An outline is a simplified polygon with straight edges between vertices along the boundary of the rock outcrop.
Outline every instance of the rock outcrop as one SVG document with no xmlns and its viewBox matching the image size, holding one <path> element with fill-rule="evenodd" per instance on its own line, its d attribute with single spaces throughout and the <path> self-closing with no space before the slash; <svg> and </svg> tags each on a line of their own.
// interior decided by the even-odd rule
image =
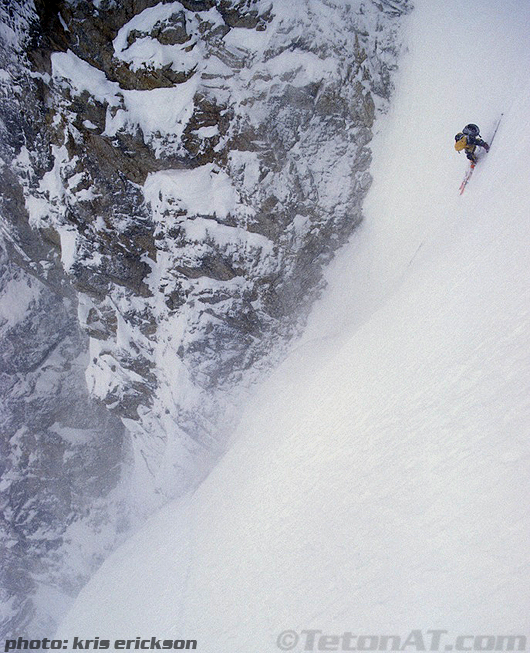
<svg viewBox="0 0 530 653">
<path fill-rule="evenodd" d="M 312 302 L 322 290 L 322 269 L 361 221 L 363 200 L 371 184 L 369 143 L 376 114 L 388 105 L 399 49 L 399 26 L 410 5 L 407 0 L 297 0 L 289 3 L 260 0 L 119 0 L 35 0 L 34 4 L 14 1 L 2 13 L 1 130 L 3 269 L 0 288 L 4 304 L 0 318 L 5 406 L 3 422 L 3 514 L 6 552 L 5 603 L 11 607 L 5 632 L 38 633 L 60 615 L 68 596 L 74 594 L 91 571 L 130 526 L 167 500 L 198 484 L 223 450 L 238 414 L 240 396 L 274 364 L 302 327 Z"/>
</svg>

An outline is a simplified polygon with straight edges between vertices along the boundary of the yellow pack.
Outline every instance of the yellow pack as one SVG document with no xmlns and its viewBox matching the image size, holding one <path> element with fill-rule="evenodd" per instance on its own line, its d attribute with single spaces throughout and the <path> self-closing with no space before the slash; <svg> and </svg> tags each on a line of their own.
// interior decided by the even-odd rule
<svg viewBox="0 0 530 653">
<path fill-rule="evenodd" d="M 467 139 L 465 135 L 462 135 L 462 136 L 459 140 L 455 142 L 455 149 L 459 152 L 465 149 L 467 145 Z"/>
</svg>

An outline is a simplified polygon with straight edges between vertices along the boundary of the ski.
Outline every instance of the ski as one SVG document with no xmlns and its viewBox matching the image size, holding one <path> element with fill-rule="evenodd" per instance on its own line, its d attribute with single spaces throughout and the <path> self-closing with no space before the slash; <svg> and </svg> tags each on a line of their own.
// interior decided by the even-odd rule
<svg viewBox="0 0 530 653">
<path fill-rule="evenodd" d="M 461 184 L 459 189 L 460 195 L 462 195 L 470 179 L 475 168 L 476 163 L 470 163 L 470 166 Z"/>
<path fill-rule="evenodd" d="M 469 181 L 476 166 L 476 163 L 471 162 L 468 170 L 460 186 L 459 192 L 461 196 L 462 195 Z M 493 133 L 491 138 L 489 142 L 490 150 L 494 139 L 497 132 L 503 116 L 502 112 L 497 122 Z"/>
</svg>

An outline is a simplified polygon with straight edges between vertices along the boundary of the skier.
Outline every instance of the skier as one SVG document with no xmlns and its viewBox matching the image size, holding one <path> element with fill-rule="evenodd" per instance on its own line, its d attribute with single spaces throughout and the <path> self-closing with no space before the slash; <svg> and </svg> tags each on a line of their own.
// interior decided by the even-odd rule
<svg viewBox="0 0 530 653">
<path fill-rule="evenodd" d="M 477 146 L 483 147 L 488 153 L 489 149 L 489 145 L 480 138 L 480 131 L 478 126 L 474 124 L 469 124 L 464 127 L 464 129 L 455 136 L 455 148 L 458 152 L 465 151 L 467 158 L 471 161 L 472 165 L 476 165 L 477 159 L 475 152 Z"/>
</svg>

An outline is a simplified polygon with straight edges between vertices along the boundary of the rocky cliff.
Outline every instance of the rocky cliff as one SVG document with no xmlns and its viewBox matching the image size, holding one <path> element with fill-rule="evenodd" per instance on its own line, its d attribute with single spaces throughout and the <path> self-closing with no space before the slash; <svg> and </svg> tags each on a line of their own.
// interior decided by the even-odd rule
<svg viewBox="0 0 530 653">
<path fill-rule="evenodd" d="M 223 451 L 237 417 L 242 395 L 281 357 L 322 288 L 322 269 L 362 219 L 362 203 L 370 185 L 370 142 L 376 113 L 387 106 L 400 45 L 399 31 L 409 0 L 182 0 L 168 3 L 154 0 L 37 0 L 3 5 L 1 15 L 0 132 L 2 256 L 0 335 L 2 343 L 2 508 L 4 556 L 3 602 L 8 608 L 3 626 L 6 634 L 46 636 L 89 574 L 130 527 L 166 500 L 198 484 Z"/>
</svg>

